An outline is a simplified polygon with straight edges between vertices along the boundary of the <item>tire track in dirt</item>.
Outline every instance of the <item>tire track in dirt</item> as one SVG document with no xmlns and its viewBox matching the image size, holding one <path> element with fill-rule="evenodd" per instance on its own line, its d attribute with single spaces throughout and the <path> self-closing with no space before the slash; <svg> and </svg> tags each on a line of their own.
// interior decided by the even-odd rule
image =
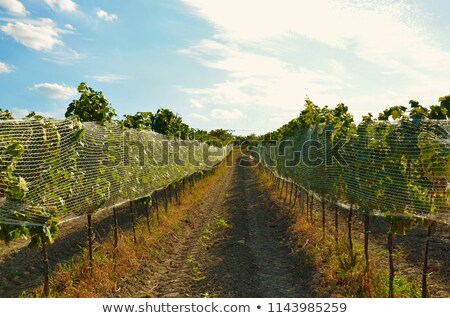
<svg viewBox="0 0 450 318">
<path fill-rule="evenodd" d="M 227 192 L 226 210 L 223 216 L 229 220 L 230 228 L 217 235 L 216 243 L 209 251 L 209 257 L 217 260 L 208 266 L 206 279 L 198 285 L 212 294 L 224 297 L 305 297 L 308 292 L 308 284 L 298 276 L 300 260 L 298 256 L 291 255 L 291 251 L 288 241 L 288 220 L 280 216 L 278 207 L 260 188 L 254 166 L 249 165 L 244 156 L 244 164 L 236 165 L 233 172 L 233 179 Z M 237 158 L 237 163 L 242 158 Z"/>
<path fill-rule="evenodd" d="M 211 188 L 207 197 L 195 206 L 188 214 L 185 220 L 176 233 L 174 233 L 169 237 L 165 237 L 163 242 L 157 247 L 163 252 L 163 256 L 144 261 L 138 274 L 128 278 L 123 281 L 118 292 L 113 296 L 118 297 L 199 297 L 200 295 L 193 292 L 193 285 L 197 282 L 199 273 L 194 271 L 194 267 L 197 267 L 194 255 L 198 254 L 202 247 L 201 239 L 204 234 L 204 225 L 214 221 L 215 217 L 219 215 L 223 207 L 226 192 L 232 177 L 232 168 L 227 168 L 222 179 Z"/>
</svg>

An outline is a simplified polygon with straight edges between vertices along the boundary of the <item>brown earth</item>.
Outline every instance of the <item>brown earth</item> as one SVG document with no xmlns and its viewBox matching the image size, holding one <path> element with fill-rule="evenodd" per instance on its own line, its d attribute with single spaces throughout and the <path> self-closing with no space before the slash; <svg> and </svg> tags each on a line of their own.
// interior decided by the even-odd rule
<svg viewBox="0 0 450 318">
<path fill-rule="evenodd" d="M 153 261 L 145 263 L 139 274 L 125 281 L 116 297 L 278 297 L 306 297 L 308 290 L 308 279 L 303 280 L 297 276 L 298 258 L 292 255 L 287 240 L 288 222 L 280 217 L 274 203 L 259 189 L 257 176 L 252 170 L 257 168 L 236 164 L 243 158 L 238 155 L 232 167 L 228 168 L 222 180 L 213 187 L 208 195 L 188 219 L 196 222 L 189 222 L 172 241 L 170 245 L 164 246 L 166 256 L 157 262 Z"/>
</svg>

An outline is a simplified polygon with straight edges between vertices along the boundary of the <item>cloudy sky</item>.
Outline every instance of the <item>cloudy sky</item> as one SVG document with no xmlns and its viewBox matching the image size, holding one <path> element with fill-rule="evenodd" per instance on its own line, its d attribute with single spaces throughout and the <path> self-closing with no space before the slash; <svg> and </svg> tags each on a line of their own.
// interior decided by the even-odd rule
<svg viewBox="0 0 450 318">
<path fill-rule="evenodd" d="M 226 128 L 241 133 L 251 132 L 262 133 L 275 129 L 297 115 L 303 107 L 305 97 L 309 96 L 316 104 L 334 106 L 341 101 L 347 104 L 358 120 L 369 111 L 376 114 L 386 107 L 401 104 L 406 105 L 410 99 L 417 99 L 425 105 L 436 104 L 438 97 L 450 94 L 450 0 L 412 0 L 408 1 L 364 0 L 273 0 L 127 0 L 0 0 L 0 107 L 10 109 L 18 118 L 32 110 L 62 119 L 68 103 L 77 96 L 76 86 L 83 81 L 97 90 L 102 90 L 121 116 L 139 111 L 154 111 L 160 107 L 168 107 L 179 113 L 189 125 L 203 129 Z"/>
</svg>

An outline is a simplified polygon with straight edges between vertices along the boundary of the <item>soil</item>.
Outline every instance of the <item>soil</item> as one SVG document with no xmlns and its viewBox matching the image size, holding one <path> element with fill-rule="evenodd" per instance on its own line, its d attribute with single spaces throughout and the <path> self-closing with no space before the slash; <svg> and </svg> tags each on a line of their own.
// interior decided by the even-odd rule
<svg viewBox="0 0 450 318">
<path fill-rule="evenodd" d="M 43 271 L 41 250 L 28 247 L 29 240 L 25 239 L 18 239 L 7 245 L 0 244 L 0 297 L 19 297 L 25 290 L 38 287 L 42 284 L 43 279 L 42 275 Z M 65 263 L 81 255 L 88 245 L 87 230 L 87 217 L 82 217 L 66 223 L 61 224 L 57 238 L 54 244 L 48 246 L 48 254 L 50 267 L 50 271 L 54 270 L 58 263 Z M 105 210 L 104 212 L 93 215 L 92 219 L 95 244 L 99 244 L 109 237 L 113 223 L 112 210 Z M 132 227 L 132 223 L 128 207 L 121 207 L 117 209 L 118 222 L 123 231 L 130 231 Z M 136 207 L 138 213 L 142 214 L 144 213 L 142 205 Z"/>
<path fill-rule="evenodd" d="M 431 297 L 441 297 L 446 298 L 450 297 L 450 226 L 443 224 L 436 224 L 434 232 L 429 244 L 429 261 L 428 265 L 429 269 L 428 286 Z M 424 249 L 427 236 L 427 229 L 416 225 L 412 229 L 408 230 L 405 236 L 394 235 L 394 261 L 395 273 L 416 281 L 421 283 L 422 278 L 423 256 Z M 389 225 L 386 220 L 380 217 L 373 217 L 370 221 L 369 248 L 377 251 L 386 267 L 388 269 L 387 234 L 389 229 Z M 361 243 L 364 241 L 364 226 L 362 217 L 361 215 L 353 221 L 355 234 Z M 339 223 L 344 225 L 344 219 Z M 331 226 L 331 219 L 328 226 Z"/>
<path fill-rule="evenodd" d="M 299 261 L 297 256 L 292 256 L 288 241 L 288 222 L 278 214 L 275 202 L 271 202 L 258 186 L 257 176 L 254 172 L 255 167 L 246 166 L 247 161 L 238 164 L 243 157 L 238 156 L 232 166 L 228 168 L 223 179 L 212 187 L 207 197 L 192 213 L 189 220 L 195 219 L 195 223 L 189 222 L 172 241 L 170 246 L 165 246 L 166 256 L 159 262 L 146 262 L 138 275 L 124 281 L 116 297 L 305 297 L 308 292 L 308 280 L 297 275 Z"/>
<path fill-rule="evenodd" d="M 282 202 L 259 187 L 258 168 L 249 163 L 243 155 L 236 155 L 232 166 L 226 168 L 222 178 L 210 188 L 206 197 L 201 199 L 182 222 L 177 231 L 167 236 L 155 247 L 160 250 L 154 257 L 142 261 L 139 271 L 121 282 L 114 297 L 311 297 L 314 277 L 318 274 L 301 267 L 303 255 L 292 253 L 288 218 L 282 215 Z M 0 297 L 18 297 L 25 289 L 39 286 L 42 282 L 42 270 L 40 250 L 26 248 L 27 241 L 15 241 L 8 246 L 0 245 Z M 438 225 L 430 246 L 430 266 L 433 271 L 429 279 L 430 289 L 433 297 L 450 297 L 450 253 L 450 231 L 448 226 Z M 416 279 L 421 277 L 422 252 L 426 233 L 424 229 L 416 228 L 409 231 L 406 237 L 395 237 L 395 265 L 398 273 Z M 49 249 L 50 264 L 64 263 L 80 254 L 86 247 L 86 220 L 84 218 L 62 225 L 59 237 Z M 381 219 L 371 219 L 371 248 L 381 251 L 387 250 L 386 223 Z M 112 224 L 111 210 L 94 217 L 97 245 L 109 235 Z M 132 227 L 127 209 L 118 210 L 119 222 L 125 232 Z M 362 241 L 363 230 L 362 221 L 355 216 L 354 225 L 355 239 Z M 345 231 L 346 211 L 341 211 L 340 216 L 340 231 Z M 332 216 L 334 212 L 330 210 L 327 217 L 327 227 L 332 228 Z M 315 212 L 316 221 L 319 227 L 319 214 Z"/>
</svg>

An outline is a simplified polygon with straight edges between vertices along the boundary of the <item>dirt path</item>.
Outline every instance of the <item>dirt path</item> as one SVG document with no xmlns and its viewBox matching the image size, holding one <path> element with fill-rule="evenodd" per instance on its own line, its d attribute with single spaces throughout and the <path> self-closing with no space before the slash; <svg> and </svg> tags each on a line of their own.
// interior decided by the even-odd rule
<svg viewBox="0 0 450 318">
<path fill-rule="evenodd" d="M 208 198 L 204 200 L 192 214 L 190 218 L 195 218 L 195 223 L 188 222 L 176 237 L 173 237 L 172 244 L 165 247 L 166 255 L 160 263 L 148 262 L 137 276 L 127 279 L 116 296 L 179 297 L 301 297 L 306 295 L 308 282 L 303 282 L 296 275 L 297 260 L 291 254 L 286 239 L 288 223 L 279 217 L 273 203 L 260 192 L 256 174 L 252 172 L 253 168 L 237 164 L 242 157 L 238 155 L 232 167 L 228 167 L 224 178 L 211 189 Z"/>
</svg>

